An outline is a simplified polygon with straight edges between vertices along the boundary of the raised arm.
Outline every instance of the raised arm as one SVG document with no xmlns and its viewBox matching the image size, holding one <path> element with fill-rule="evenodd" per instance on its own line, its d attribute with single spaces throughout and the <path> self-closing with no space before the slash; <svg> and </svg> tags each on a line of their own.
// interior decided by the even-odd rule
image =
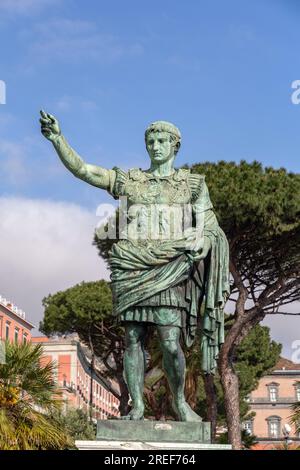
<svg viewBox="0 0 300 470">
<path fill-rule="evenodd" d="M 108 190 L 112 184 L 112 180 L 115 176 L 114 170 L 108 170 L 99 166 L 88 164 L 82 160 L 82 159 L 68 143 L 61 132 L 59 124 L 56 118 L 50 114 L 40 110 L 41 118 L 40 117 L 41 131 L 44 137 L 51 141 L 57 153 L 65 167 L 77 177 L 90 184 L 99 188 Z"/>
</svg>

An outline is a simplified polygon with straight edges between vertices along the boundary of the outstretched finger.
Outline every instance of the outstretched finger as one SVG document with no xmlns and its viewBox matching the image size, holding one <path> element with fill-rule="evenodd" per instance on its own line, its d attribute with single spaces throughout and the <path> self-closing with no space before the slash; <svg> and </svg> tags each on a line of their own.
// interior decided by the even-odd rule
<svg viewBox="0 0 300 470">
<path fill-rule="evenodd" d="M 54 123 L 57 121 L 55 117 L 49 113 L 47 113 L 47 115 L 48 119 L 49 119 Z"/>
<path fill-rule="evenodd" d="M 40 115 L 41 113 L 42 118 L 47 118 L 47 114 L 44 110 L 40 110 Z"/>
</svg>

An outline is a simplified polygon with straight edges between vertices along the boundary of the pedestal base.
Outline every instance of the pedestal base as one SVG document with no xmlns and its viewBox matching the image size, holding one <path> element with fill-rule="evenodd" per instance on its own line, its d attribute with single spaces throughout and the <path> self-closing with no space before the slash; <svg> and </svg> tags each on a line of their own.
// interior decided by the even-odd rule
<svg viewBox="0 0 300 470">
<path fill-rule="evenodd" d="M 182 450 L 186 451 L 205 450 L 231 450 L 233 446 L 225 444 L 203 444 L 179 442 L 165 442 L 161 443 L 157 442 L 139 442 L 117 441 L 105 441 L 75 441 L 76 447 L 80 450 L 86 450 L 127 451 L 137 450 L 158 451 L 163 451 L 172 450 L 177 451 Z"/>
<path fill-rule="evenodd" d="M 139 421 L 125 420 L 98 420 L 97 427 L 97 435 L 96 440 L 100 441 L 104 440 L 115 441 L 121 441 L 174 442 L 203 443 L 211 443 L 211 426 L 209 422 L 188 422 L 166 421 L 161 421 L 143 420 Z"/>
<path fill-rule="evenodd" d="M 165 421 L 156 421 L 144 420 L 140 421 L 114 420 L 99 420 L 97 424 L 97 434 L 96 441 L 76 441 L 77 448 L 81 450 L 176 450 L 206 450 L 231 449 L 231 445 L 225 445 L 211 444 L 211 427 L 209 422 L 187 422 Z"/>
</svg>

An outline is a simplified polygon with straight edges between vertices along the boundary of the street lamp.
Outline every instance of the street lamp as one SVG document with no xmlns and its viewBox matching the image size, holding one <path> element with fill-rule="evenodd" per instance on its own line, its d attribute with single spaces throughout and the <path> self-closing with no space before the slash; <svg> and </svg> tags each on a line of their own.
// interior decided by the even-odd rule
<svg viewBox="0 0 300 470">
<path fill-rule="evenodd" d="M 289 440 L 289 436 L 291 432 L 292 429 L 290 425 L 286 423 L 286 424 L 283 425 L 282 432 L 284 436 L 284 446 L 285 450 L 287 450 L 289 449 L 289 445 L 292 441 Z"/>
</svg>

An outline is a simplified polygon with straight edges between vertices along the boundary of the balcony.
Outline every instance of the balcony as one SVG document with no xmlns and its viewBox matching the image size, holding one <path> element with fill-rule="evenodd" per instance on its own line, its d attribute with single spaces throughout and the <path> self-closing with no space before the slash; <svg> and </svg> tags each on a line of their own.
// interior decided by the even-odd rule
<svg viewBox="0 0 300 470">
<path fill-rule="evenodd" d="M 289 405 L 297 402 L 297 401 L 296 397 L 277 397 L 277 400 L 275 401 L 271 401 L 269 397 L 257 397 L 253 398 L 250 398 L 248 402 L 250 405 L 253 404 L 265 404 L 274 405 L 285 404 L 289 404 Z"/>
</svg>

